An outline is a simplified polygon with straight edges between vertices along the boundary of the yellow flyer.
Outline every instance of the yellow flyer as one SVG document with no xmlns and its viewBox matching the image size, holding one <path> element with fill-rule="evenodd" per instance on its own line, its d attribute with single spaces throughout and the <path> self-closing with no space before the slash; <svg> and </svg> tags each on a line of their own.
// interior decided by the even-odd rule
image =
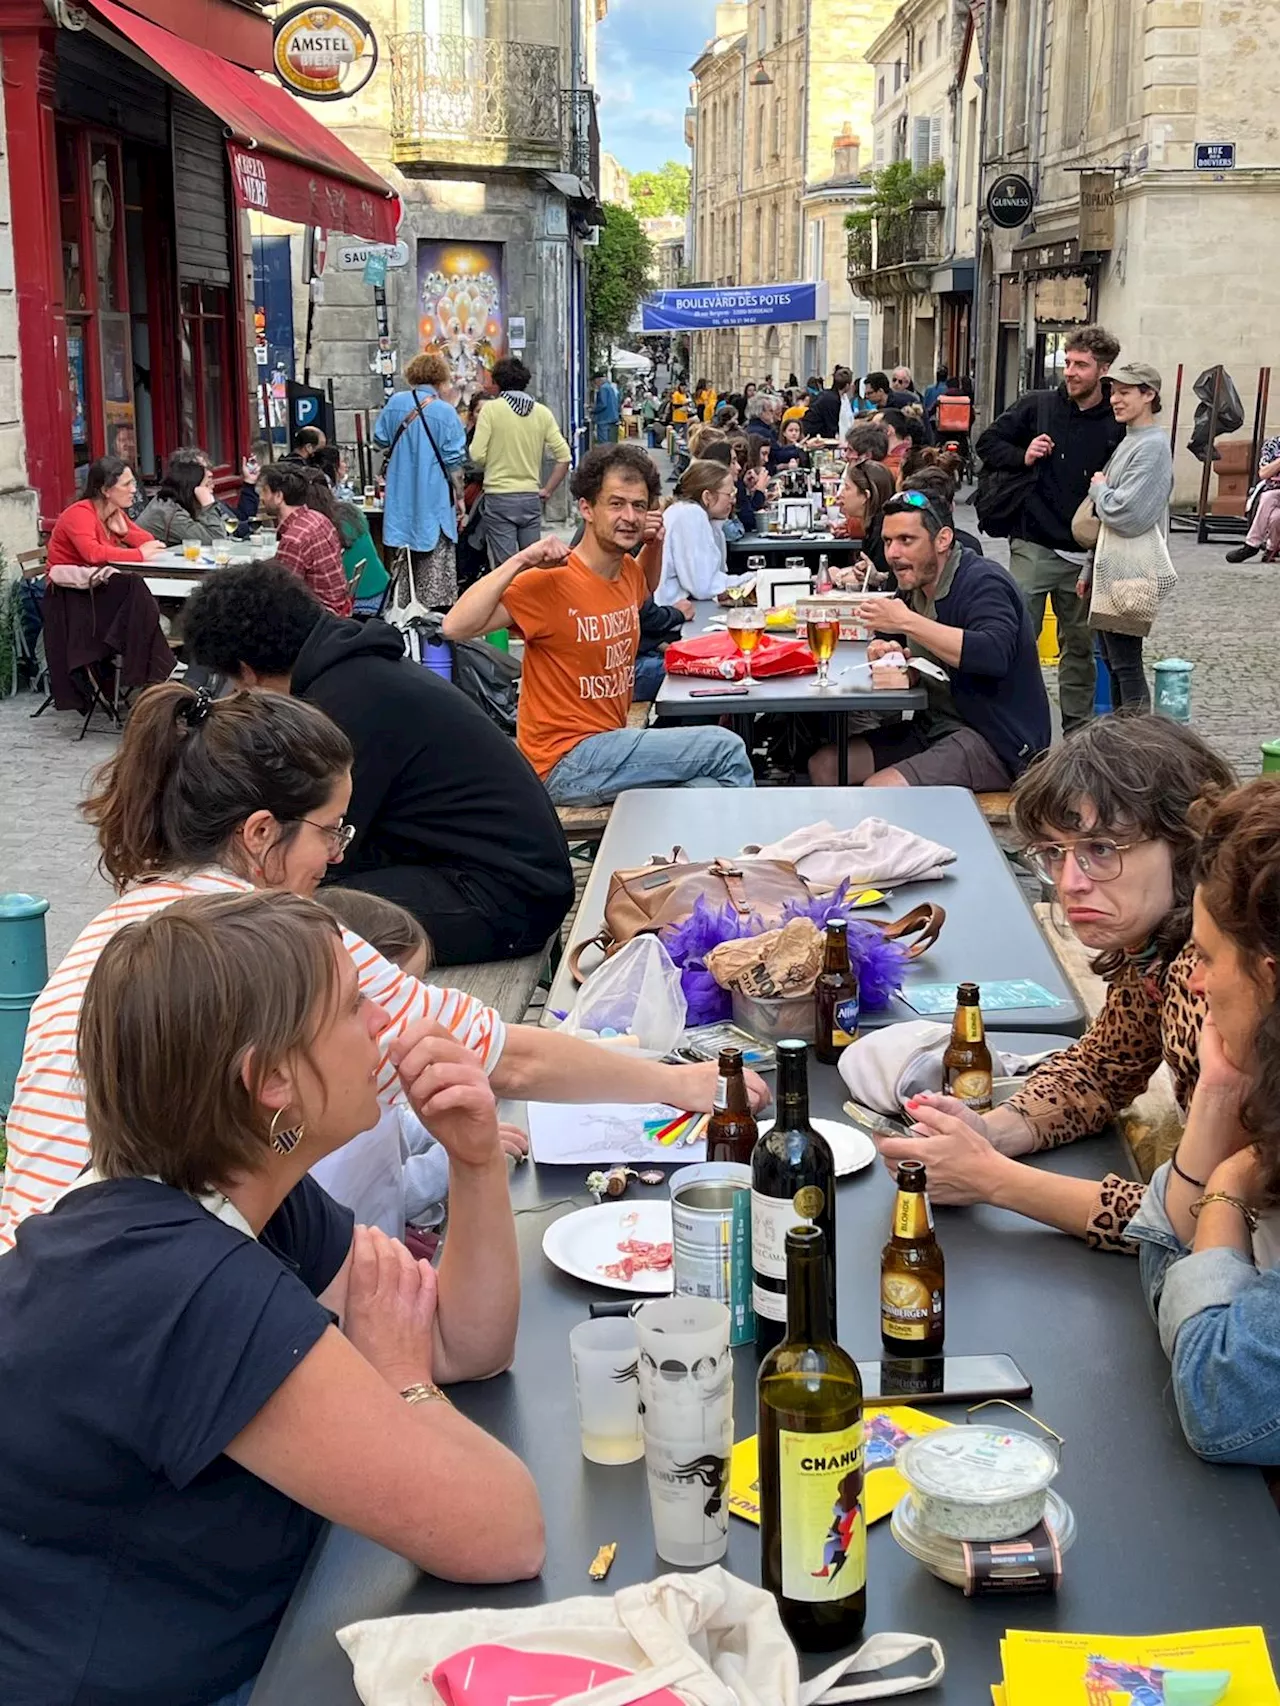
<svg viewBox="0 0 1280 1706">
<path fill-rule="evenodd" d="M 1147 1637 L 1124 1637 L 1009 1631 L 1003 1645 L 1005 1706 L 1042 1706 L 1050 1700 L 1057 1706 L 1280 1706 L 1280 1697 L 1263 1630 L 1256 1626 Z"/>
<path fill-rule="evenodd" d="M 868 1526 L 888 1516 L 909 1487 L 893 1466 L 897 1450 L 910 1439 L 953 1425 L 923 1411 L 901 1406 L 885 1407 L 869 1406 L 864 1411 L 865 1474 L 864 1509 Z M 756 1436 L 735 1443 L 730 1468 L 729 1509 L 733 1514 L 758 1525 L 760 1520 L 758 1452 Z"/>
</svg>

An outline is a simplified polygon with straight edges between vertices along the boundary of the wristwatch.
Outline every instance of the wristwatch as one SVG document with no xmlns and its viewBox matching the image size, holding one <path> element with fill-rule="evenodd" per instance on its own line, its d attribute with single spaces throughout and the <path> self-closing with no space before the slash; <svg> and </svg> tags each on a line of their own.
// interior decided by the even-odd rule
<svg viewBox="0 0 1280 1706">
<path fill-rule="evenodd" d="M 401 1390 L 399 1395 L 410 1405 L 437 1400 L 451 1405 L 452 1401 L 440 1387 L 432 1382 L 427 1381 L 412 1384 Z"/>
</svg>

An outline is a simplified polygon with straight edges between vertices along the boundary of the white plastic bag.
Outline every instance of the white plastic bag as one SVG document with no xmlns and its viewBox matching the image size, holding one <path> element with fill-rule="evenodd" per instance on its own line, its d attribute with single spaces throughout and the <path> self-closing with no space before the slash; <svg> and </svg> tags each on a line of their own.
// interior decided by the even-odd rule
<svg viewBox="0 0 1280 1706">
<path fill-rule="evenodd" d="M 561 1029 L 569 1034 L 611 1042 L 617 1039 L 646 1056 L 661 1057 L 672 1050 L 685 1029 L 687 1007 L 679 972 L 657 936 L 641 933 L 589 975 L 580 988 Z"/>
</svg>

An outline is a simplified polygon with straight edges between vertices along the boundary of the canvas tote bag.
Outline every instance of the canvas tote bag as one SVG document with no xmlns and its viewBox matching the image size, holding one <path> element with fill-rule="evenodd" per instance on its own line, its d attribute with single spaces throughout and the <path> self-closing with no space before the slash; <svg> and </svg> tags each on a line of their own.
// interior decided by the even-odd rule
<svg viewBox="0 0 1280 1706">
<path fill-rule="evenodd" d="M 337 1638 L 353 1662 L 355 1686 L 365 1706 L 489 1706 L 505 1706 L 512 1693 L 574 1706 L 727 1706 L 809 1706 L 878 1700 L 926 1689 L 941 1679 L 945 1663 L 940 1643 L 922 1636 L 883 1633 L 872 1636 L 859 1651 L 806 1683 L 800 1680 L 797 1658 L 771 1595 L 715 1566 L 695 1574 L 673 1574 L 602 1597 L 585 1597 L 519 1609 L 473 1608 L 457 1612 L 360 1622 L 338 1631 Z M 871 1680 L 872 1673 L 918 1657 L 918 1674 L 886 1680 Z"/>
</svg>

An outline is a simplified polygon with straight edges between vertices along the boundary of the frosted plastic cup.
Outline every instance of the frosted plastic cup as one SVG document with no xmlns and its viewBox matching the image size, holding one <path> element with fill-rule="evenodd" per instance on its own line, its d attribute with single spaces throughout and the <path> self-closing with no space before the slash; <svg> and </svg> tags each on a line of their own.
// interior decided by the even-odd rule
<svg viewBox="0 0 1280 1706">
<path fill-rule="evenodd" d="M 666 1438 L 646 1428 L 644 1451 L 656 1552 L 665 1562 L 681 1567 L 702 1568 L 724 1558 L 728 1542 L 728 1481 L 733 1442 L 731 1405 L 727 1423 L 698 1443 Z"/>
<path fill-rule="evenodd" d="M 639 1394 L 637 1380 L 638 1341 L 634 1320 L 614 1317 L 589 1320 L 572 1328 L 569 1338 L 583 1454 L 590 1461 L 600 1464 L 619 1464 L 637 1461 L 644 1453 L 639 1417 Z"/>
</svg>

